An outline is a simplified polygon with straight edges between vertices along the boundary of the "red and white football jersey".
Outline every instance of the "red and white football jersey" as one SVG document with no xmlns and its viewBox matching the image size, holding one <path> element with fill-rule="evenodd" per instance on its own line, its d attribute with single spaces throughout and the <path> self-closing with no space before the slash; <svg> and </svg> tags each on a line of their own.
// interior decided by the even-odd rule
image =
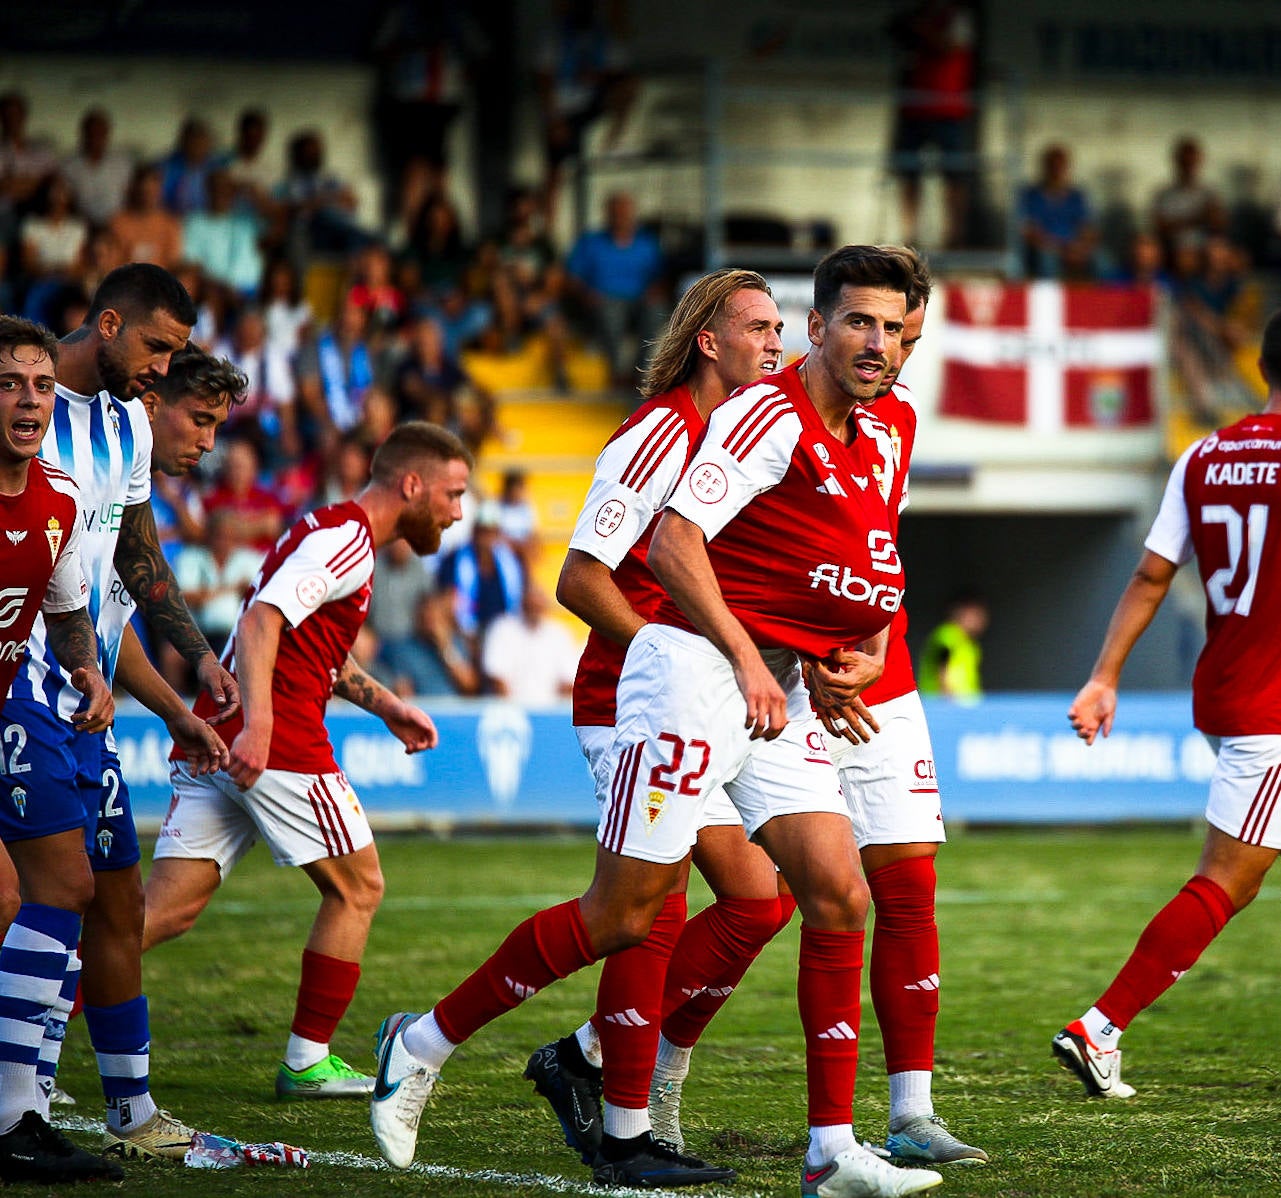
<svg viewBox="0 0 1281 1198">
<path fill-rule="evenodd" d="M 1193 680 L 1193 711 L 1195 726 L 1209 735 L 1229 736 L 1281 734 L 1281 631 L 1276 614 L 1281 610 L 1281 415 L 1254 415 L 1218 431 L 1191 446 L 1177 462 L 1168 481 L 1162 504 L 1145 544 L 1154 553 L 1180 565 L 1195 553 L 1206 600 L 1206 643 L 1199 657 Z"/>
<path fill-rule="evenodd" d="M 820 658 L 882 630 L 902 603 L 904 579 L 887 508 L 873 470 L 884 463 L 861 430 L 849 447 L 825 428 L 793 366 L 738 391 L 712 413 L 702 441 L 667 506 L 699 526 L 707 540 L 709 557 L 726 603 L 759 646 L 789 649 Z M 655 619 L 697 632 L 671 599 L 664 597 Z"/>
<path fill-rule="evenodd" d="M 8 694 L 39 611 L 60 614 L 86 607 L 88 591 L 83 575 L 80 556 L 79 488 L 62 470 L 37 458 L 30 461 L 25 489 L 16 495 L 0 494 L 0 620 L 0 701 Z"/>
<path fill-rule="evenodd" d="M 654 523 L 686 469 L 704 422 L 687 387 L 681 386 L 647 401 L 613 434 L 597 459 L 593 480 L 569 546 L 591 555 L 610 567 L 615 584 L 642 619 L 651 620 L 665 593 L 646 561 Z M 615 720 L 617 685 L 627 649 L 593 630 L 581 656 L 573 690 L 573 722 L 575 726 L 612 726 Z"/>
<path fill-rule="evenodd" d="M 279 609 L 285 617 L 272 683 L 273 731 L 267 768 L 309 773 L 332 773 L 338 769 L 324 723 L 325 709 L 337 677 L 368 614 L 374 566 L 374 546 L 368 519 L 359 504 L 345 501 L 307 514 L 280 537 L 264 561 L 241 608 L 241 615 L 255 602 L 265 602 Z M 217 728 L 228 745 L 244 726 L 239 713 Z M 236 637 L 233 633 L 222 656 L 223 663 L 236 674 Z M 215 705 L 203 691 L 194 709 L 203 719 L 214 713 Z"/>
<path fill-rule="evenodd" d="M 861 410 L 870 412 L 887 428 L 891 462 L 893 467 L 893 480 L 897 495 L 887 493 L 892 532 L 897 540 L 900 514 L 908 505 L 909 467 L 918 421 L 914 397 L 904 384 L 896 383 L 889 392 Z M 880 679 L 864 691 L 861 697 L 868 704 L 883 703 L 916 690 L 916 680 L 906 641 L 908 619 L 906 607 L 900 607 L 891 621 L 885 666 Z"/>
</svg>

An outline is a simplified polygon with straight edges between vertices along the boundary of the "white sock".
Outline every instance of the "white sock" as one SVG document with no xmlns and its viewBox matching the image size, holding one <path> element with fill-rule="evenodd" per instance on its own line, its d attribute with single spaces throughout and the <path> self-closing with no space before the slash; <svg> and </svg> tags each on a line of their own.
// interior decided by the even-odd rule
<svg viewBox="0 0 1281 1198">
<path fill-rule="evenodd" d="M 651 1123 L 647 1106 L 637 1109 L 623 1108 L 606 1101 L 603 1105 L 603 1127 L 604 1133 L 619 1139 L 631 1139 L 651 1130 Z"/>
<path fill-rule="evenodd" d="M 889 1128 L 892 1134 L 912 1119 L 934 1115 L 931 1093 L 932 1072 L 927 1070 L 913 1070 L 889 1074 L 890 1099 Z"/>
<path fill-rule="evenodd" d="M 575 1033 L 575 1037 L 587 1063 L 596 1068 L 603 1068 L 603 1056 L 599 1036 L 594 1025 L 588 1019 Z"/>
<path fill-rule="evenodd" d="M 664 1081 L 683 1081 L 688 1074 L 693 1049 L 673 1044 L 660 1034 L 659 1044 L 654 1071 L 654 1076 Z"/>
<path fill-rule="evenodd" d="M 150 1093 L 122 1098 L 108 1099 L 106 1110 L 106 1122 L 109 1129 L 117 1133 L 144 1125 L 157 1112 L 157 1107 Z"/>
<path fill-rule="evenodd" d="M 406 1050 L 429 1067 L 439 1071 L 457 1046 L 446 1037 L 435 1020 L 434 1013 L 429 1011 L 408 1025 L 401 1036 Z"/>
<path fill-rule="evenodd" d="M 284 1062 L 291 1070 L 298 1072 L 306 1069 L 329 1057 L 329 1045 L 313 1041 L 291 1032 L 287 1045 Z"/>
<path fill-rule="evenodd" d="M 1091 1007 L 1081 1018 L 1086 1034 L 1095 1047 L 1107 1051 L 1115 1049 L 1123 1031 L 1114 1024 L 1096 1007 Z"/>
<path fill-rule="evenodd" d="M 805 1167 L 815 1169 L 825 1166 L 840 1153 L 856 1146 L 852 1124 L 809 1127 L 809 1142 L 805 1159 Z"/>
</svg>

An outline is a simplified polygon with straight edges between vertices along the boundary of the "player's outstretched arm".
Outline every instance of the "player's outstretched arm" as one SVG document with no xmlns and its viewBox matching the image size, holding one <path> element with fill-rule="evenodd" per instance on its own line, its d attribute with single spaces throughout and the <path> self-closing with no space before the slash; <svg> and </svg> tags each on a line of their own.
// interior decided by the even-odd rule
<svg viewBox="0 0 1281 1198">
<path fill-rule="evenodd" d="M 1069 709 L 1068 718 L 1079 737 L 1091 745 L 1100 731 L 1105 738 L 1110 734 L 1115 713 L 1117 689 L 1121 672 L 1130 652 L 1150 623 L 1165 597 L 1178 568 L 1177 564 L 1149 550 L 1145 550 L 1111 617 L 1100 652 L 1087 683 L 1081 688 Z"/>
<path fill-rule="evenodd" d="M 164 722 L 174 743 L 187 754 L 188 763 L 193 773 L 200 775 L 226 768 L 229 762 L 229 751 L 216 731 L 206 722 L 193 714 L 180 697 L 156 670 L 147 657 L 132 625 L 126 625 L 117 661 L 116 678 L 127 691 Z"/>
<path fill-rule="evenodd" d="M 274 726 L 272 684 L 285 618 L 280 608 L 258 599 L 241 615 L 235 631 L 236 661 L 239 676 L 244 725 L 230 746 L 229 774 L 241 789 L 247 789 L 256 783 L 267 765 Z"/>
<path fill-rule="evenodd" d="M 150 626 L 173 645 L 194 670 L 201 689 L 208 691 L 219 709 L 210 722 L 219 723 L 233 715 L 240 706 L 239 688 L 235 679 L 224 668 L 196 625 L 170 567 L 161 549 L 153 513 L 149 502 L 126 506 L 122 519 L 114 560 L 116 570 Z"/>
<path fill-rule="evenodd" d="M 333 693 L 351 702 L 383 720 L 387 727 L 406 747 L 407 754 L 437 747 L 439 736 L 434 723 L 426 713 L 401 699 L 366 672 L 350 654 L 335 679 Z"/>
<path fill-rule="evenodd" d="M 673 510 L 667 508 L 655 530 L 647 559 L 656 576 L 701 634 L 708 638 L 731 663 L 747 708 L 745 726 L 751 729 L 752 738 L 772 739 L 780 735 L 787 723 L 787 701 L 784 693 L 743 626 L 726 605 L 710 562 L 702 529 Z"/>
<path fill-rule="evenodd" d="M 85 702 L 71 719 L 78 731 L 99 732 L 109 727 L 114 716 L 114 699 L 98 665 L 98 642 L 86 608 L 80 608 L 64 613 L 45 613 L 48 640 L 57 662 L 69 671 L 72 685 L 85 696 Z"/>
<path fill-rule="evenodd" d="M 645 622 L 634 609 L 613 580 L 612 572 L 607 564 L 584 551 L 570 548 L 558 578 L 556 597 L 562 605 L 603 636 L 626 647 Z"/>
</svg>

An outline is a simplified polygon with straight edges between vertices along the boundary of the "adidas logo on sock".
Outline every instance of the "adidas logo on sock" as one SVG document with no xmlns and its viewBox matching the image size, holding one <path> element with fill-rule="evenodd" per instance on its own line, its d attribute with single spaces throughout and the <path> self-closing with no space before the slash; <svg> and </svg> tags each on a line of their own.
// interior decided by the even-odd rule
<svg viewBox="0 0 1281 1198">
<path fill-rule="evenodd" d="M 510 976 L 506 976 L 504 980 L 507 985 L 518 998 L 523 1001 L 537 993 L 537 988 L 527 984 L 514 980 Z"/>
<path fill-rule="evenodd" d="M 857 1040 L 858 1036 L 857 1032 L 851 1028 L 847 1022 L 842 1021 L 818 1035 L 817 1039 L 838 1040 Z"/>
<path fill-rule="evenodd" d="M 726 998 L 734 992 L 734 986 L 715 987 L 711 986 L 702 986 L 694 988 L 682 987 L 682 991 L 688 998 L 692 999 L 704 994 L 717 998 Z"/>
<path fill-rule="evenodd" d="M 904 990 L 915 991 L 934 991 L 939 989 L 940 985 L 939 975 L 934 973 L 925 978 L 921 979 L 914 983 L 908 984 L 904 986 Z"/>
<path fill-rule="evenodd" d="M 604 1016 L 605 1021 L 617 1025 L 637 1027 L 648 1026 L 650 1022 L 632 1008 L 625 1011 Z"/>
</svg>

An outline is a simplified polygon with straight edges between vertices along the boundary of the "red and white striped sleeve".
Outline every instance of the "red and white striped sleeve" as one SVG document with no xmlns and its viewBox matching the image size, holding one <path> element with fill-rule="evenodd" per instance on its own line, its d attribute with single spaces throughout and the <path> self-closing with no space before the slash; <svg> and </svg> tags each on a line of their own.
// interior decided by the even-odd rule
<svg viewBox="0 0 1281 1198">
<path fill-rule="evenodd" d="M 335 526 L 320 526 L 304 536 L 253 596 L 254 601 L 264 601 L 278 608 L 293 627 L 297 627 L 324 604 L 344 598 L 360 589 L 372 576 L 374 565 L 374 550 L 368 526 L 353 518 Z"/>
</svg>

